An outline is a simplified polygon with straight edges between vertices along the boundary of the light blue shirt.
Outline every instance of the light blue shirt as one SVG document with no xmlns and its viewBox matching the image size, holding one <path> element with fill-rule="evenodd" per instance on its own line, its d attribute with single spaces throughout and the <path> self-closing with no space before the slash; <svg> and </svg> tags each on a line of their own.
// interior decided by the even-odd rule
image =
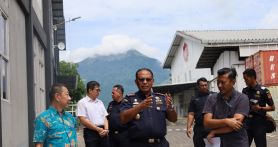
<svg viewBox="0 0 278 147">
<path fill-rule="evenodd" d="M 61 116 L 57 110 L 54 107 L 50 106 L 49 109 L 40 114 L 35 120 L 34 122 L 35 128 L 34 133 L 33 142 L 38 143 L 43 143 L 45 147 L 63 147 L 67 146 L 76 147 L 77 145 L 77 136 L 76 131 L 77 125 L 76 120 L 71 114 L 67 112 L 63 112 Z"/>
</svg>

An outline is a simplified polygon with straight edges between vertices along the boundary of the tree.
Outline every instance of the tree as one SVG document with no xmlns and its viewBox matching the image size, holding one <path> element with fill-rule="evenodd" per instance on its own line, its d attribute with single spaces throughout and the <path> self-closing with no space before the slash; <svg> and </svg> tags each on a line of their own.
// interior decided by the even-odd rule
<svg viewBox="0 0 278 147">
<path fill-rule="evenodd" d="M 60 60 L 59 67 L 59 73 L 60 75 L 69 76 L 77 76 L 77 88 L 75 89 L 69 89 L 70 95 L 72 97 L 72 101 L 75 102 L 76 102 L 82 98 L 84 96 L 85 92 L 85 87 L 84 83 L 81 78 L 77 70 L 78 66 L 78 64 L 69 62 L 61 61 Z"/>
</svg>

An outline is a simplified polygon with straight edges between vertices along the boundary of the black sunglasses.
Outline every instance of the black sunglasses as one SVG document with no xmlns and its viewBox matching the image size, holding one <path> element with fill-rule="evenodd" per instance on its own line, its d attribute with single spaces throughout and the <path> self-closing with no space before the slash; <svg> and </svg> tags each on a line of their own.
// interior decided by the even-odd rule
<svg viewBox="0 0 278 147">
<path fill-rule="evenodd" d="M 148 82 L 149 82 L 153 79 L 151 78 L 138 78 L 138 81 L 143 82 L 146 80 Z"/>
</svg>

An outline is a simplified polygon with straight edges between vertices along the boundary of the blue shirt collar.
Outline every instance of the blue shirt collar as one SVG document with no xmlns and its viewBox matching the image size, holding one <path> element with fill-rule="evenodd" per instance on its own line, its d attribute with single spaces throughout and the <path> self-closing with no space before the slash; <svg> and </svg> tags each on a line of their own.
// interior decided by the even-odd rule
<svg viewBox="0 0 278 147">
<path fill-rule="evenodd" d="M 57 110 L 57 109 L 52 106 L 49 106 L 49 109 L 48 109 L 51 113 L 56 114 L 60 114 Z M 64 109 L 62 112 L 63 116 L 65 113 Z"/>
</svg>

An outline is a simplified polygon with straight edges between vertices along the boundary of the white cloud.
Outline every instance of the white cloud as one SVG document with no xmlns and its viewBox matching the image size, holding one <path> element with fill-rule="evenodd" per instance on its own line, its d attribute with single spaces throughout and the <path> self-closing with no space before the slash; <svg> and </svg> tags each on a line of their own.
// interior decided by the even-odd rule
<svg viewBox="0 0 278 147">
<path fill-rule="evenodd" d="M 135 48 L 147 55 L 163 61 L 169 48 L 176 30 L 194 29 L 198 30 L 207 29 L 239 29 L 258 28 L 260 24 L 267 27 L 276 25 L 278 20 L 276 14 L 278 14 L 275 2 L 268 0 L 266 3 L 258 0 L 236 0 L 232 1 L 222 0 L 197 0 L 193 1 L 181 0 L 107 0 L 84 0 L 80 1 L 72 0 L 65 0 L 64 5 L 65 19 L 81 16 L 81 19 L 71 24 L 72 27 L 67 27 L 67 48 L 71 51 L 61 52 L 61 58 L 70 60 L 77 62 L 87 57 L 93 56 L 98 52 L 103 55 L 108 54 L 114 54 L 123 52 L 131 48 Z M 124 35 L 108 35 L 110 34 L 126 34 Z"/>
<path fill-rule="evenodd" d="M 96 55 L 107 55 L 123 53 L 131 49 L 135 49 L 147 56 L 152 57 L 154 56 L 152 55 L 159 55 L 155 57 L 159 57 L 157 59 L 161 60 L 162 56 L 162 53 L 156 48 L 152 47 L 138 39 L 127 36 L 127 35 L 118 34 L 116 35 L 108 35 L 103 37 L 101 42 L 100 45 L 90 48 L 78 48 L 74 50 L 69 50 L 62 52 L 60 52 L 60 59 L 63 60 L 73 62 L 78 62 L 83 60 L 89 57 L 93 57 Z"/>
<path fill-rule="evenodd" d="M 215 0 L 198 0 L 194 1 L 178 0 L 127 0 L 123 1 L 115 0 L 83 0 L 81 2 L 74 0 L 64 0 L 64 6 L 65 16 L 72 18 L 78 16 L 82 16 L 86 21 L 109 20 L 113 20 L 118 21 L 122 19 L 127 19 L 131 20 L 135 19 L 160 17 L 181 18 L 184 16 L 199 15 L 206 15 L 207 13 L 224 14 L 230 13 L 232 11 L 230 7 L 238 3 L 233 1 Z M 190 17 L 194 19 L 198 19 L 198 17 L 196 18 Z"/>
<path fill-rule="evenodd" d="M 278 28 L 278 9 L 277 7 L 273 7 L 265 16 L 262 20 L 261 22 L 261 26 L 265 28 Z"/>
</svg>

